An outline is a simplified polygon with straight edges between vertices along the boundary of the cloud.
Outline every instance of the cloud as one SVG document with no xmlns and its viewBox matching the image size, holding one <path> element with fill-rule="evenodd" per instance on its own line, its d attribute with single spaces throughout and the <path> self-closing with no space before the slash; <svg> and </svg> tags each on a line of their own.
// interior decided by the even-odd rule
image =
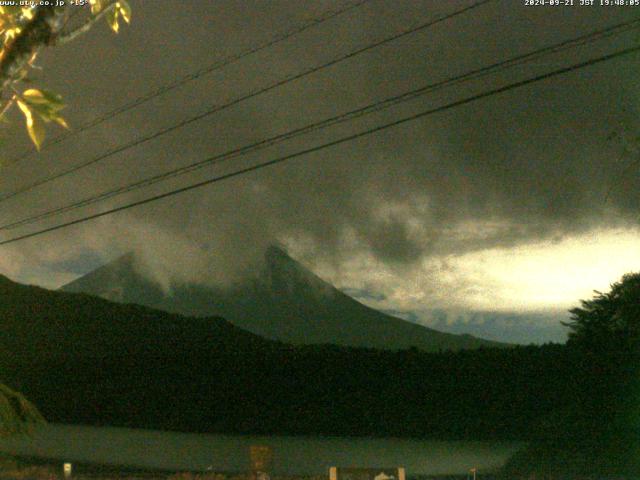
<svg viewBox="0 0 640 480">
<path fill-rule="evenodd" d="M 374 292 L 400 310 L 412 303 L 455 308 L 505 300 L 505 278 L 496 281 L 480 263 L 508 265 L 508 253 L 491 257 L 492 253 L 586 237 L 592 232 L 636 227 L 640 192 L 640 174 L 619 175 L 637 156 L 627 142 L 608 138 L 613 130 L 635 130 L 640 98 L 637 88 L 638 64 L 630 56 L 467 105 L 282 164 L 105 219 L 19 244 L 8 250 L 3 270 L 37 280 L 28 268 L 49 265 L 60 282 L 68 272 L 57 272 L 60 263 L 86 251 L 106 260 L 132 249 L 143 255 L 146 273 L 168 289 L 173 280 L 230 284 L 258 271 L 267 245 L 284 244 L 298 258 L 342 286 Z M 3 215 L 12 219 L 235 148 L 365 104 L 604 26 L 602 14 L 587 8 L 555 16 L 499 4 L 382 48 L 236 106 L 205 120 L 109 159 L 6 204 Z M 161 9 L 135 1 L 136 22 L 115 38 L 104 28 L 86 36 L 82 48 L 51 49 L 42 60 L 48 86 L 68 98 L 70 123 L 74 126 L 183 74 L 280 31 L 331 6 L 332 2 L 262 4 L 249 10 L 237 2 L 223 2 L 213 10 L 209 1 L 171 2 Z M 95 129 L 77 135 L 17 168 L 8 168 L 0 186 L 6 190 L 91 157 L 303 69 L 318 64 L 433 15 L 447 12 L 468 2 L 411 2 L 398 6 L 372 4 L 215 74 L 203 77 Z M 113 200 L 96 208 L 113 206 L 312 146 L 461 98 L 627 45 L 632 37 L 623 35 L 606 42 L 561 54 L 310 135 Z M 624 20 L 628 14 L 616 10 L 606 22 Z M 23 138 L 21 127 L 15 126 L 15 138 Z M 15 152 L 25 147 L 16 140 Z"/>
<path fill-rule="evenodd" d="M 562 343 L 566 342 L 568 329 L 562 325 L 560 321 L 566 321 L 570 319 L 566 312 L 538 312 L 520 313 L 486 312 L 463 313 L 435 310 L 437 311 L 425 311 L 412 314 L 418 323 L 442 331 L 458 334 L 466 333 L 488 339 L 512 343 L 523 344 Z"/>
</svg>

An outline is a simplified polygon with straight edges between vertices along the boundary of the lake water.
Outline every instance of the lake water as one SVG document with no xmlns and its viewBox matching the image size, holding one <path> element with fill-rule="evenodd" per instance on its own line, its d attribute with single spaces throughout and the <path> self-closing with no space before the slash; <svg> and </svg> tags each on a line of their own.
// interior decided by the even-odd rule
<svg viewBox="0 0 640 480">
<path fill-rule="evenodd" d="M 0 452 L 46 457 L 60 460 L 176 470 L 205 470 L 209 467 L 216 471 L 238 472 L 248 470 L 249 462 L 248 448 L 252 445 L 265 445 L 273 448 L 273 473 L 284 475 L 318 475 L 326 473 L 330 466 L 375 467 L 405 466 L 408 475 L 465 474 L 472 467 L 477 467 L 480 473 L 498 469 L 523 444 L 511 442 L 483 442 L 388 439 L 366 439 L 331 437 L 306 437 L 194 434 L 118 428 L 104 428 L 51 424 L 38 429 L 31 438 L 22 437 L 0 438 Z"/>
</svg>

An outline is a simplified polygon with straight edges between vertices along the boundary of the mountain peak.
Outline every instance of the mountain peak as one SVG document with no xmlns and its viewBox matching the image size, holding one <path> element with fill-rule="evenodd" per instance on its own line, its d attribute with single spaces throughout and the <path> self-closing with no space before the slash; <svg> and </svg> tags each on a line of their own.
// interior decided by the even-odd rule
<svg viewBox="0 0 640 480">
<path fill-rule="evenodd" d="M 443 333 L 390 315 L 365 306 L 334 287 L 288 255 L 282 247 L 274 245 L 266 249 L 264 269 L 258 278 L 248 279 L 229 288 L 192 284 L 175 285 L 170 295 L 136 271 L 134 254 L 127 254 L 64 286 L 63 290 L 89 293 L 124 303 L 136 303 L 189 316 L 220 316 L 239 327 L 267 338 L 295 344 L 334 344 L 346 346 L 388 349 L 401 349 L 413 346 L 432 351 L 490 346 L 498 344 L 473 337 Z"/>
<path fill-rule="evenodd" d="M 266 248 L 265 255 L 266 258 L 272 258 L 286 260 L 292 260 L 288 254 L 285 248 L 281 246 L 273 244 Z"/>
</svg>

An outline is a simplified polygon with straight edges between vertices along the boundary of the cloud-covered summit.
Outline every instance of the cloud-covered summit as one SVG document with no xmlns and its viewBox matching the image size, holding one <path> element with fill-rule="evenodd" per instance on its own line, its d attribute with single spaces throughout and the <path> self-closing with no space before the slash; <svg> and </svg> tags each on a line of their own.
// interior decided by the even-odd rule
<svg viewBox="0 0 640 480">
<path fill-rule="evenodd" d="M 531 308 L 509 292 L 505 279 L 488 276 L 486 264 L 513 271 L 513 282 L 538 276 L 532 267 L 506 267 L 513 257 L 535 259 L 540 246 L 550 253 L 555 270 L 544 267 L 551 279 L 560 278 L 570 260 L 552 257 L 565 244 L 579 250 L 595 237 L 609 241 L 583 262 L 598 264 L 608 254 L 623 259 L 631 270 L 637 258 L 619 240 L 637 235 L 640 175 L 633 165 L 637 158 L 639 98 L 637 55 L 633 54 L 472 103 L 276 166 L 95 222 L 6 247 L 0 267 L 32 282 L 60 285 L 73 275 L 50 267 L 86 252 L 105 260 L 132 249 L 146 257 L 150 276 L 167 286 L 171 277 L 208 284 L 238 281 L 258 269 L 265 249 L 276 242 L 287 246 L 293 254 L 344 287 L 369 287 L 390 299 L 389 308 L 404 309 L 408 299 L 450 308 L 497 303 L 514 309 Z M 631 9 L 576 8 L 538 9 L 500 0 L 255 98 L 114 157 L 1 205 L 4 220 L 12 220 L 287 131 L 375 101 L 630 19 Z M 42 66 L 47 86 L 65 95 L 70 125 L 78 125 L 186 73 L 272 36 L 339 4 L 333 1 L 302 3 L 283 0 L 256 4 L 234 1 L 165 2 L 162 8 L 134 1 L 135 23 L 115 38 L 103 27 L 84 37 L 82 48 L 57 48 L 47 51 Z M 60 170 L 258 88 L 470 3 L 420 1 L 387 3 L 371 2 L 286 42 L 181 87 L 99 127 L 77 135 L 20 164 L 6 167 L 0 183 L 3 192 Z M 490 89 L 632 45 L 638 34 L 631 31 L 543 58 L 334 127 L 92 207 L 95 211 L 325 142 Z M 558 304 L 556 299 L 534 292 L 534 303 Z M 26 147 L 17 140 L 8 147 L 8 157 Z M 23 138 L 15 118 L 12 138 Z M 621 272 L 603 275 L 605 285 Z M 570 282 L 591 277 L 577 273 Z"/>
</svg>

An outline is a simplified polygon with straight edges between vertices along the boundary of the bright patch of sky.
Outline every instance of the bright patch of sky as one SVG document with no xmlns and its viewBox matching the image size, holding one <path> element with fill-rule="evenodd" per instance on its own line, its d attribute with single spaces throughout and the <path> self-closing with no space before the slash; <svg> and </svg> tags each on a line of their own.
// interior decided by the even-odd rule
<svg viewBox="0 0 640 480">
<path fill-rule="evenodd" d="M 493 249 L 460 256 L 450 260 L 455 271 L 463 273 L 467 280 L 477 286 L 477 292 L 464 300 L 470 308 L 481 309 L 514 310 L 541 310 L 553 308 L 569 308 L 577 304 L 579 299 L 589 298 L 594 290 L 607 291 L 611 283 L 618 281 L 626 273 L 640 270 L 640 233 L 636 230 L 595 231 L 596 232 L 555 242 L 549 241 L 509 248 Z"/>
<path fill-rule="evenodd" d="M 640 231 L 629 229 L 593 231 L 583 235 L 506 247 L 486 249 L 462 254 L 427 258 L 416 268 L 400 272 L 391 270 L 370 256 L 362 255 L 351 261 L 339 272 L 326 270 L 319 273 L 348 293 L 367 305 L 437 329 L 454 333 L 469 333 L 487 338 L 518 343 L 543 343 L 549 341 L 563 342 L 568 330 L 559 323 L 569 319 L 568 309 L 579 305 L 579 300 L 590 298 L 594 290 L 605 291 L 626 273 L 640 270 Z"/>
</svg>

